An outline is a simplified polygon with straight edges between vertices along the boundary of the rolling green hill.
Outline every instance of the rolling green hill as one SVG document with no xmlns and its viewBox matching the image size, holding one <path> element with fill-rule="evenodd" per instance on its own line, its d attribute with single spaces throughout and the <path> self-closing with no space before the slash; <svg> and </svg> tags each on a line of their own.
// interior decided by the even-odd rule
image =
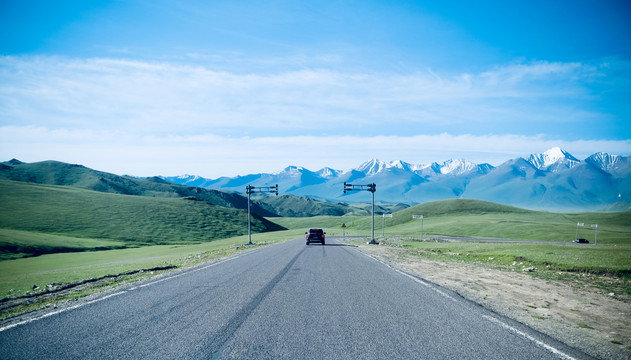
<svg viewBox="0 0 631 360">
<path fill-rule="evenodd" d="M 590 224 L 598 224 L 598 243 L 623 244 L 631 244 L 631 212 L 607 213 L 555 213 L 527 210 L 484 201 L 465 199 L 453 199 L 426 203 L 393 213 L 393 218 L 383 219 L 376 214 L 375 219 L 375 235 L 379 237 L 385 224 L 384 235 L 389 236 L 405 236 L 420 237 L 421 219 L 413 219 L 413 215 L 424 215 L 423 224 L 424 237 L 445 236 L 482 237 L 558 241 L 571 242 L 576 236 L 577 222 L 585 225 L 579 228 L 579 237 L 586 238 L 591 242 L 595 241 L 596 233 Z M 350 235 L 370 235 L 371 216 L 344 216 L 340 217 L 320 216 L 307 218 L 286 218 L 274 219 L 276 223 L 291 229 L 299 229 L 313 227 L 324 227 L 329 233 L 342 234 L 341 224 L 346 224 L 346 233 Z"/>
<path fill-rule="evenodd" d="M 329 203 L 308 198 L 289 195 L 282 195 L 278 196 L 260 196 L 255 198 L 263 207 L 272 212 L 284 217 L 303 217 L 319 215 L 341 216 L 345 214 L 349 211 L 349 207 L 341 204 Z"/>
<path fill-rule="evenodd" d="M 173 198 L 125 195 L 93 191 L 71 186 L 46 185 L 6 180 L 0 180 L 0 250 L 4 253 L 0 258 L 27 256 L 56 252 L 106 249 L 161 244 L 200 243 L 240 235 L 247 234 L 247 211 L 222 207 L 194 198 Z M 257 216 L 253 216 L 252 227 L 255 232 L 279 230 L 284 228 Z"/>
<path fill-rule="evenodd" d="M 242 209 L 247 209 L 247 198 L 241 194 L 176 184 L 166 181 L 159 177 L 141 178 L 129 176 L 122 176 L 91 169 L 81 165 L 71 164 L 55 161 L 46 161 L 26 163 L 14 159 L 0 163 L 0 179 L 51 185 L 71 186 L 105 193 L 170 198 L 187 197 L 205 201 L 215 205 L 231 208 Z M 354 204 L 334 203 L 290 195 L 280 196 L 257 196 L 252 198 L 251 207 L 252 213 L 267 217 L 281 216 L 286 217 L 297 217 L 327 215 L 337 216 L 346 214 L 363 215 L 370 213 L 370 204 Z M 376 213 L 389 213 L 407 207 L 403 204 L 390 205 L 386 204 L 377 204 Z"/>
<path fill-rule="evenodd" d="M 242 209 L 247 209 L 247 199 L 240 194 L 174 184 L 156 177 L 144 179 L 128 176 L 122 176 L 90 169 L 81 165 L 71 164 L 55 161 L 46 161 L 30 163 L 24 163 L 14 159 L 0 164 L 0 179 L 52 185 L 72 186 L 107 193 L 168 198 L 189 197 L 205 201 L 215 205 L 231 208 Z M 257 203 L 252 203 L 252 212 L 264 216 L 273 216 L 277 215 L 262 208 Z"/>
<path fill-rule="evenodd" d="M 357 204 L 335 203 L 286 194 L 279 196 L 256 196 L 256 201 L 264 208 L 283 217 L 299 217 L 320 216 L 367 215 L 371 213 L 371 204 Z M 375 204 L 375 213 L 390 213 L 409 207 L 404 204 Z"/>
<path fill-rule="evenodd" d="M 447 215 L 472 215 L 495 214 L 534 214 L 538 212 L 486 201 L 467 199 L 450 199 L 448 200 L 434 201 L 414 206 L 400 211 L 396 213 L 396 218 L 393 217 L 394 224 L 399 224 L 412 221 L 412 215 L 424 215 L 424 217 L 433 217 Z"/>
</svg>

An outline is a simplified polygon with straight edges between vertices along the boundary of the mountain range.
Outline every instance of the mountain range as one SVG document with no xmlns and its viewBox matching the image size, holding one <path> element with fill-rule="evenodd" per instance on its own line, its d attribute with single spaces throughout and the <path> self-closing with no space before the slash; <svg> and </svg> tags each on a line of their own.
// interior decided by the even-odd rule
<svg viewBox="0 0 631 360">
<path fill-rule="evenodd" d="M 268 186 L 278 184 L 281 193 L 335 202 L 355 203 L 371 201 L 371 194 L 365 191 L 343 193 L 343 183 L 362 184 L 376 183 L 375 202 L 416 204 L 431 201 L 455 198 L 465 198 L 483 200 L 531 209 L 555 211 L 623 211 L 631 209 L 631 157 L 598 152 L 581 161 L 557 146 L 541 153 L 509 160 L 496 167 L 486 163 L 478 164 L 462 159 L 452 159 L 444 162 L 419 165 L 398 160 L 389 162 L 372 159 L 353 169 L 344 171 L 326 167 L 315 172 L 299 166 L 289 166 L 279 172 L 252 174 L 243 176 L 208 179 L 199 176 L 185 175 L 159 178 L 178 184 L 226 191 L 245 192 L 245 185 Z"/>
<path fill-rule="evenodd" d="M 177 184 L 158 177 L 140 178 L 132 176 L 114 174 L 91 169 L 81 165 L 61 162 L 52 160 L 30 163 L 25 163 L 15 159 L 0 163 L 0 183 L 4 180 L 38 184 L 74 187 L 104 193 L 160 198 L 182 198 L 199 201 L 225 208 L 246 210 L 248 206 L 247 195 L 232 191 L 223 191 Z M 264 197 L 253 196 L 251 200 L 251 210 L 253 215 L 269 229 L 276 228 L 262 217 L 275 217 L 279 216 L 298 217 L 305 217 L 323 215 L 342 215 L 346 214 L 361 215 L 370 214 L 370 206 L 365 204 L 357 204 L 335 203 L 320 201 L 309 198 L 286 194 L 277 197 L 273 196 Z M 408 207 L 404 204 L 384 204 L 377 207 L 376 211 L 390 213 Z"/>
<path fill-rule="evenodd" d="M 152 177 L 144 179 L 130 176 L 123 176 L 95 170 L 76 164 L 70 164 L 52 160 L 30 163 L 25 163 L 13 158 L 12 160 L 0 163 L 0 179 L 41 184 L 79 187 L 84 189 L 107 193 L 165 198 L 188 198 L 208 202 L 206 203 L 228 208 L 247 209 L 247 198 L 237 193 L 208 189 L 198 188 L 172 183 L 157 177 Z M 278 216 L 264 209 L 256 202 L 252 202 L 252 212 L 261 216 Z"/>
</svg>

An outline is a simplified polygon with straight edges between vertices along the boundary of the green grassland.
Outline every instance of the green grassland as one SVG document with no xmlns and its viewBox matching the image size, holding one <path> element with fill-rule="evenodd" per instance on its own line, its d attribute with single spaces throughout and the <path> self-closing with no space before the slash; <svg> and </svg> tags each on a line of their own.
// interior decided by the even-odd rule
<svg viewBox="0 0 631 360">
<path fill-rule="evenodd" d="M 392 218 L 383 219 L 381 215 L 375 215 L 375 236 L 381 236 L 383 225 L 385 236 L 407 236 L 420 237 L 421 227 L 421 219 L 412 219 L 412 215 L 424 215 L 423 224 L 423 237 L 443 236 L 485 237 L 569 242 L 575 238 L 578 222 L 585 223 L 584 227 L 579 227 L 579 236 L 594 242 L 596 233 L 590 224 L 598 224 L 598 244 L 631 244 L 631 212 L 607 213 L 554 213 L 528 210 L 482 201 L 462 199 L 454 199 L 427 203 L 416 206 L 394 213 Z M 371 223 L 371 216 L 320 216 L 307 218 L 274 218 L 276 223 L 290 229 L 314 227 L 324 227 L 329 234 L 342 234 L 342 223 L 346 226 L 346 233 L 350 235 L 370 235 Z"/>
<path fill-rule="evenodd" d="M 581 213 L 567 214 L 532 211 L 481 201 L 459 199 L 426 203 L 394 213 L 392 218 L 375 217 L 375 236 L 382 246 L 393 246 L 418 259 L 435 259 L 443 261 L 463 261 L 501 268 L 510 271 L 521 271 L 525 268 L 535 268 L 530 275 L 548 278 L 564 278 L 564 274 L 577 273 L 612 276 L 622 282 L 611 289 L 610 281 L 600 281 L 598 286 L 604 283 L 613 291 L 631 294 L 631 212 L 611 213 Z M 290 229 L 305 229 L 309 227 L 322 227 L 330 235 L 342 235 L 342 223 L 346 226 L 345 230 L 346 235 L 363 237 L 359 239 L 346 239 L 350 243 L 362 244 L 371 233 L 371 216 L 344 216 L 340 217 L 322 216 L 309 218 L 283 218 L 274 220 L 279 224 Z M 546 240 L 550 242 L 513 242 L 445 241 L 443 236 L 462 237 L 477 237 L 503 239 Z M 576 237 L 577 222 L 585 223 L 585 227 L 579 227 L 579 237 L 589 239 L 590 245 L 576 244 L 571 241 Z M 411 216 L 423 214 L 423 240 L 420 235 L 421 221 Z M 598 245 L 594 244 L 595 230 L 590 224 L 598 224 Z"/>
<path fill-rule="evenodd" d="M 595 246 L 587 246 L 569 243 L 547 244 L 515 243 L 490 243 L 476 242 L 472 243 L 464 242 L 408 242 L 400 244 L 405 248 L 415 250 L 419 256 L 442 258 L 448 257 L 459 260 L 477 262 L 489 263 L 514 267 L 519 270 L 533 266 L 540 269 L 547 269 L 556 271 L 579 272 L 585 272 L 597 274 L 624 276 L 631 274 L 631 246 L 627 245 L 607 244 Z"/>
<path fill-rule="evenodd" d="M 628 300 L 631 296 L 631 244 L 611 244 L 585 245 L 566 242 L 548 243 L 483 242 L 423 241 L 404 239 L 393 237 L 378 238 L 380 245 L 397 248 L 395 261 L 411 261 L 436 260 L 444 262 L 464 262 L 478 266 L 525 274 L 547 281 L 558 281 L 576 288 L 588 287 L 595 288 L 607 294 L 611 293 Z M 346 238 L 347 243 L 365 246 L 366 238 Z"/>
<path fill-rule="evenodd" d="M 145 246 L 136 248 L 76 253 L 65 253 L 51 254 L 34 257 L 0 261 L 0 297 L 23 295 L 32 289 L 34 284 L 43 289 L 48 284 L 64 284 L 77 282 L 87 279 L 119 274 L 135 270 L 169 266 L 181 267 L 193 265 L 197 263 L 231 255 L 241 251 L 279 242 L 300 236 L 301 231 L 279 231 L 252 235 L 254 246 L 244 246 L 248 241 L 248 235 L 212 241 L 204 243 L 187 245 L 167 245 Z"/>
<path fill-rule="evenodd" d="M 0 297 L 14 297 L 23 295 L 36 285 L 40 292 L 49 284 L 67 284 L 151 268 L 169 266 L 184 266 L 232 254 L 245 248 L 247 229 L 247 211 L 214 205 L 194 197 L 155 197 L 99 192 L 78 187 L 40 184 L 7 180 L 0 180 L 0 281 Z M 284 228 L 253 214 L 252 221 L 253 241 L 261 243 L 272 243 L 286 238 L 270 231 Z"/>
<path fill-rule="evenodd" d="M 90 251 L 99 251 L 126 248 L 131 246 L 125 242 L 100 239 L 81 238 L 43 233 L 39 232 L 4 229 L 0 229 L 0 260 L 19 258 L 54 253 Z"/>
<path fill-rule="evenodd" d="M 262 208 L 263 208 L 282 217 L 307 217 L 323 215 L 331 216 L 354 215 L 358 216 L 371 214 L 371 204 L 357 204 L 335 203 L 286 194 L 283 195 L 277 196 L 262 195 L 256 196 L 251 199 L 258 201 Z M 404 204 L 375 204 L 376 211 L 381 212 L 394 212 L 409 207 Z"/>
<path fill-rule="evenodd" d="M 204 242 L 247 234 L 247 211 L 213 205 L 196 199 L 186 198 L 162 198 L 104 193 L 68 186 L 47 185 L 0 180 L 0 251 L 0 259 L 36 255 L 63 251 L 96 250 L 103 248 L 133 247 L 163 244 L 186 244 Z M 255 233 L 283 229 L 264 219 L 253 216 L 252 228 Z"/>
<path fill-rule="evenodd" d="M 130 176 L 122 176 L 90 169 L 81 165 L 71 164 L 55 161 L 45 161 L 30 163 L 23 163 L 15 159 L 10 161 L 0 163 L 0 179 L 39 184 L 79 188 L 105 193 L 165 198 L 193 198 L 223 207 L 243 209 L 247 209 L 247 200 L 244 196 L 234 193 L 175 184 L 157 177 L 153 177 L 144 179 Z M 252 212 L 266 216 L 274 216 L 275 214 L 262 209 L 256 201 L 251 203 Z"/>
</svg>

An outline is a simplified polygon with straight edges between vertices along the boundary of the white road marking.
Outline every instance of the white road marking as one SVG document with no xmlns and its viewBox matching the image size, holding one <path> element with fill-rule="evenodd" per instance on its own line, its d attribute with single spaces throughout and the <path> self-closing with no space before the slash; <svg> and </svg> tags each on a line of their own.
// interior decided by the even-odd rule
<svg viewBox="0 0 631 360">
<path fill-rule="evenodd" d="M 105 300 L 109 298 L 127 293 L 127 291 L 121 291 L 116 293 L 110 294 L 101 298 L 96 299 L 83 303 L 75 305 L 62 309 L 45 314 L 38 317 L 33 318 L 5 326 L 0 328 L 0 332 L 19 326 L 36 321 L 55 315 L 68 311 L 76 309 L 88 305 Z"/>
<path fill-rule="evenodd" d="M 537 345 L 544 348 L 549 351 L 558 356 L 564 359 L 571 360 L 576 360 L 576 359 L 555 348 L 554 347 L 532 337 L 532 336 L 525 333 L 513 327 L 494 317 L 487 315 L 481 315 L 486 319 L 494 323 L 499 325 L 504 328 L 533 342 Z"/>
<path fill-rule="evenodd" d="M 494 317 L 489 315 L 481 315 L 486 319 L 528 340 L 558 356 L 563 359 L 570 360 L 576 360 L 576 359 L 559 350 L 554 347 L 543 342 L 524 332 L 517 329 Z M 457 299 L 429 283 L 393 267 L 390 265 L 373 256 L 360 251 L 360 253 L 392 269 L 398 273 L 405 276 L 422 285 L 434 291 L 444 297 L 457 303 Z"/>
<path fill-rule="evenodd" d="M 428 288 L 442 296 L 452 301 L 457 302 L 458 300 L 452 296 L 438 288 L 427 282 L 423 280 L 413 276 L 394 267 L 390 265 L 371 255 L 361 252 L 363 254 L 400 274 L 407 277 L 416 282 Z"/>
<path fill-rule="evenodd" d="M 72 310 L 101 301 L 105 300 L 112 297 L 124 294 L 130 291 L 156 284 L 161 282 L 179 277 L 183 275 L 192 273 L 206 269 L 241 257 L 243 255 L 238 255 L 198 268 L 188 271 L 184 271 L 181 273 L 163 278 L 149 283 L 133 287 L 122 291 L 107 295 L 103 297 L 58 310 L 36 317 L 11 324 L 5 326 L 0 328 L 0 332 L 2 332 L 18 326 L 41 320 L 48 317 Z"/>
</svg>

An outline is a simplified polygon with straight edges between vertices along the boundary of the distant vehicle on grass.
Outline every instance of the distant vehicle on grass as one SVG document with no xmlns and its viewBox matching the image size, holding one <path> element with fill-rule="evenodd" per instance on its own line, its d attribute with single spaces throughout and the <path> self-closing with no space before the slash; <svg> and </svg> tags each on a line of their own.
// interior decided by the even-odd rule
<svg viewBox="0 0 631 360">
<path fill-rule="evenodd" d="M 588 244 L 589 242 L 589 241 L 583 238 L 578 238 L 574 240 L 575 243 Z"/>
<path fill-rule="evenodd" d="M 304 234 L 308 235 L 306 237 L 306 245 L 310 245 L 310 243 L 314 242 L 318 242 L 322 244 L 323 245 L 325 245 L 325 235 L 326 233 L 320 228 L 311 228 Z"/>
</svg>

